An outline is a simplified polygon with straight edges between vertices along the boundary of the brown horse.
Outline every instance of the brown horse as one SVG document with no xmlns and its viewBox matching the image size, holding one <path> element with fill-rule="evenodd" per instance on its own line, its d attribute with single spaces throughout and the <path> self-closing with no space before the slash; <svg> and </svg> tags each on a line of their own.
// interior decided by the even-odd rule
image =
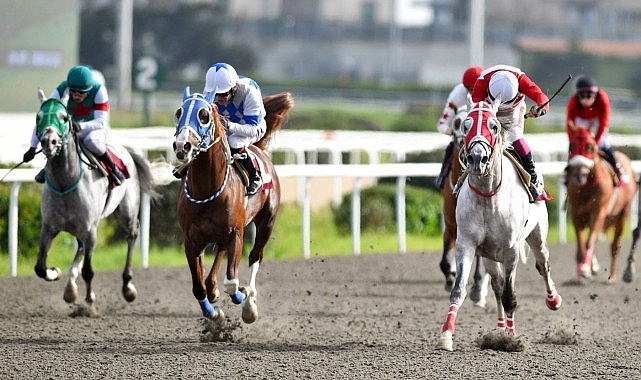
<svg viewBox="0 0 641 380">
<path fill-rule="evenodd" d="M 174 152 L 186 170 L 182 182 L 182 190 L 178 196 L 178 221 L 184 237 L 185 253 L 192 276 L 193 294 L 199 302 L 204 316 L 219 321 L 223 320 L 224 315 L 220 307 L 211 305 L 218 301 L 217 274 L 225 256 L 227 257 L 227 268 L 224 283 L 225 291 L 235 304 L 242 304 L 242 320 L 247 323 L 253 323 L 258 316 L 256 302 L 256 275 L 263 257 L 263 250 L 272 232 L 280 203 L 280 183 L 267 149 L 268 142 L 275 132 L 279 130 L 286 116 L 293 106 L 293 99 L 289 93 L 282 93 L 263 98 L 267 114 L 265 118 L 267 123 L 265 136 L 249 149 L 257 162 L 263 179 L 263 188 L 253 196 L 246 196 L 244 177 L 235 170 L 225 129 L 221 123 L 216 105 L 212 107 L 213 92 L 208 98 L 196 93 L 191 95 L 187 86 L 184 93 L 182 106 L 176 112 L 176 138 L 174 144 Z M 248 287 L 239 287 L 238 268 L 242 255 L 244 229 L 252 220 L 256 229 L 254 245 L 249 254 L 250 273 Z M 215 245 L 217 249 L 213 265 L 206 278 L 203 260 L 205 250 Z"/>
<path fill-rule="evenodd" d="M 614 227 L 614 234 L 611 244 L 610 251 L 611 261 L 608 282 L 616 282 L 617 276 L 617 259 L 620 248 L 621 237 L 626 223 L 630 215 L 632 205 L 637 188 L 636 175 L 632 169 L 630 159 L 621 152 L 615 152 L 616 159 L 633 181 L 625 186 L 619 186 L 610 166 L 604 158 L 600 155 L 598 146 L 588 130 L 584 128 L 579 128 L 569 135 L 570 143 L 567 178 L 568 201 L 577 239 L 577 248 L 576 255 L 578 280 L 582 281 L 597 273 L 598 267 L 594 250 L 599 234 Z M 585 233 L 587 229 L 587 239 Z"/>
<path fill-rule="evenodd" d="M 456 215 L 456 209 L 457 199 L 453 192 L 456 183 L 461 173 L 462 168 L 460 155 L 462 146 L 464 142 L 465 135 L 461 127 L 462 121 L 467 117 L 467 106 L 462 106 L 457 109 L 457 113 L 452 121 L 452 133 L 453 147 L 451 168 L 440 191 L 443 201 L 443 251 L 441 260 L 439 266 L 446 279 L 445 289 L 448 291 L 452 290 L 456 276 L 456 266 L 454 258 L 455 246 L 457 232 Z M 470 295 L 471 300 L 475 302 L 477 306 L 485 307 L 489 276 L 485 276 L 481 260 L 477 259 L 475 267 L 474 280 Z"/>
</svg>

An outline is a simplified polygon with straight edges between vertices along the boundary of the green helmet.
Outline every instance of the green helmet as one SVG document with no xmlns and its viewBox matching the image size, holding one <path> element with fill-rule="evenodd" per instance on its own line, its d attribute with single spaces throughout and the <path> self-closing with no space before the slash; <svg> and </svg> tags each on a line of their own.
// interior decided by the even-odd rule
<svg viewBox="0 0 641 380">
<path fill-rule="evenodd" d="M 69 70 L 67 78 L 67 85 L 71 90 L 75 90 L 81 92 L 85 92 L 89 91 L 92 87 L 94 83 L 93 75 L 90 69 L 85 66 L 79 65 L 75 66 Z"/>
</svg>

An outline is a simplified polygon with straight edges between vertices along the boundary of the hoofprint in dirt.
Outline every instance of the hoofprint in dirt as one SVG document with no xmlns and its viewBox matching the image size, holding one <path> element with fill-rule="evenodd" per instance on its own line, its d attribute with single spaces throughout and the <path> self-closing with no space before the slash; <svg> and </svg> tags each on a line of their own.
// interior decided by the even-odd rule
<svg viewBox="0 0 641 380">
<path fill-rule="evenodd" d="M 519 265 L 517 278 L 519 339 L 511 353 L 489 348 L 501 338 L 493 331 L 496 324 L 494 297 L 489 298 L 487 310 L 466 303 L 458 321 L 455 352 L 433 350 L 441 329 L 442 311 L 449 303 L 438 266 L 439 253 L 365 255 L 276 262 L 265 260 L 260 272 L 262 317 L 251 325 L 241 324 L 239 306 L 226 301 L 221 305 L 228 318 L 225 331 L 215 338 L 191 297 L 189 268 L 136 269 L 139 297 L 129 305 L 120 296 L 120 271 L 102 272 L 95 280 L 103 291 L 95 303 L 98 317 L 69 316 L 79 308 L 70 307 L 59 298 L 63 282 L 46 283 L 33 276 L 0 279 L 1 306 L 0 311 L 0 378 L 90 379 L 95 378 L 203 378 L 211 376 L 233 378 L 333 379 L 450 378 L 569 378 L 592 379 L 641 377 L 641 319 L 637 314 L 641 307 L 640 283 L 607 285 L 605 272 L 583 286 L 575 284 L 574 248 L 570 244 L 551 247 L 551 270 L 564 297 L 563 307 L 553 313 L 546 308 L 539 276 L 532 261 Z M 599 258 L 609 251 L 605 244 L 598 245 Z M 245 279 L 249 270 L 243 265 L 240 276 Z"/>
</svg>

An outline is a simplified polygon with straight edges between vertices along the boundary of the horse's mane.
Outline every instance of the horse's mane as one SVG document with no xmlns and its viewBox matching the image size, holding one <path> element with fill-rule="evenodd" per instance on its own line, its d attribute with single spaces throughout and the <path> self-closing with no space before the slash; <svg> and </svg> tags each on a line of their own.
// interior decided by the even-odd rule
<svg viewBox="0 0 641 380">
<path fill-rule="evenodd" d="M 291 93 L 287 92 L 280 93 L 263 97 L 263 101 L 266 112 L 265 120 L 266 122 L 266 132 L 263 138 L 254 144 L 256 146 L 263 150 L 267 148 L 273 134 L 281 128 L 288 114 L 295 104 Z"/>
</svg>

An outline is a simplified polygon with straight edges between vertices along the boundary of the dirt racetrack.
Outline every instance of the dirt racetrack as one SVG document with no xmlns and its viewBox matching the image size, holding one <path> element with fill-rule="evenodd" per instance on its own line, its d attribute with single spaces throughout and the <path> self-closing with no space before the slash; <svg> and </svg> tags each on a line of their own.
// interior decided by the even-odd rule
<svg viewBox="0 0 641 380">
<path fill-rule="evenodd" d="M 188 267 L 139 269 L 133 274 L 139 297 L 129 305 L 120 296 L 121 272 L 98 272 L 95 278 L 98 318 L 69 316 L 75 310 L 62 300 L 64 282 L 48 283 L 34 276 L 0 279 L 0 379 L 203 379 L 207 378 L 300 379 L 521 379 L 641 379 L 641 297 L 638 278 L 632 285 L 621 281 L 625 258 L 620 258 L 619 284 L 607 285 L 605 272 L 586 285 L 574 284 L 573 246 L 552 246 L 552 273 L 564 302 L 560 310 L 552 312 L 545 307 L 545 289 L 531 259 L 526 265 L 520 264 L 517 281 L 519 308 L 515 317 L 523 351 L 509 352 L 479 348 L 476 340 L 492 331 L 496 323 L 494 298 L 488 298 L 488 310 L 473 306 L 469 298 L 460 310 L 453 353 L 434 350 L 449 304 L 438 262 L 439 253 L 370 255 L 264 263 L 258 275 L 259 319 L 252 325 L 239 324 L 240 308 L 224 298 L 223 307 L 229 320 L 224 341 L 214 341 L 192 296 Z M 603 267 L 609 266 L 605 243 L 599 243 L 598 256 Z M 246 259 L 241 270 L 241 285 L 247 282 Z M 84 298 L 84 283 L 80 281 L 81 298 Z M 629 243 L 622 248 L 626 255 Z"/>
</svg>

